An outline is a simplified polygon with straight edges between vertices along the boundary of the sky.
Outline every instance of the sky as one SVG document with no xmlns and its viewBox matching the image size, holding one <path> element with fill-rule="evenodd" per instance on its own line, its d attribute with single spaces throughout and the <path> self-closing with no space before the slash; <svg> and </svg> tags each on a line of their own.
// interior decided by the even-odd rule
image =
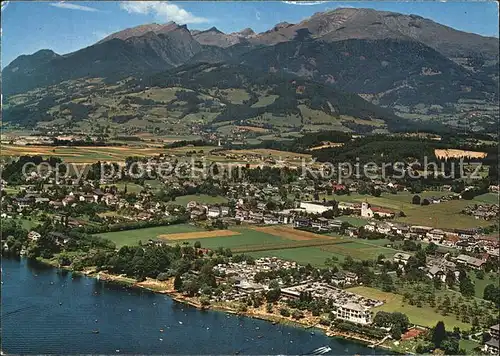
<svg viewBox="0 0 500 356">
<path fill-rule="evenodd" d="M 141 1 L 126 2 L 114 1 L 95 1 L 91 2 L 77 1 L 46 1 L 42 2 L 28 1 L 2 1 L 1 23 L 2 27 L 1 40 L 1 62 L 2 69 L 20 55 L 33 53 L 41 49 L 50 49 L 59 54 L 69 53 L 91 45 L 109 34 L 127 28 L 148 23 L 163 23 L 174 21 L 180 24 L 187 24 L 190 29 L 207 29 L 213 26 L 226 33 L 239 31 L 250 26 L 255 32 L 264 32 L 280 22 L 296 23 L 316 13 L 342 7 L 370 8 L 407 14 L 415 14 L 463 31 L 498 37 L 498 4 L 494 1 L 416 1 L 400 2 L 378 1 L 357 1 L 327 2 L 310 0 L 300 3 L 296 1 L 237 1 L 231 2 L 191 1 L 157 1 L 153 2 Z"/>
</svg>

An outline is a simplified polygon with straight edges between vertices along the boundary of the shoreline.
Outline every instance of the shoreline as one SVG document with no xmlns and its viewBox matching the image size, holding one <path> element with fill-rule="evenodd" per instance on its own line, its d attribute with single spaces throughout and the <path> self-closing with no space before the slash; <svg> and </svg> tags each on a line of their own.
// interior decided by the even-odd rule
<svg viewBox="0 0 500 356">
<path fill-rule="evenodd" d="M 379 340 L 374 340 L 362 335 L 330 329 L 330 327 L 323 325 L 319 323 L 319 317 L 315 317 L 315 322 L 309 323 L 305 320 L 297 320 L 274 313 L 268 313 L 261 309 L 251 309 L 244 312 L 236 310 L 227 303 L 213 303 L 206 307 L 202 306 L 197 297 L 187 297 L 173 289 L 173 277 L 167 281 L 159 281 L 155 279 L 146 279 L 145 281 L 139 282 L 133 278 L 110 274 L 106 272 L 98 272 L 93 269 L 89 269 L 85 271 L 75 271 L 69 267 L 65 266 L 59 266 L 53 261 L 42 259 L 37 259 L 38 262 L 62 270 L 70 272 L 76 276 L 84 276 L 102 281 L 140 290 L 146 290 L 153 293 L 168 295 L 173 301 L 193 307 L 201 311 L 206 311 L 210 310 L 220 312 L 256 319 L 283 325 L 303 328 L 304 330 L 315 329 L 323 333 L 329 337 L 347 340 L 359 343 L 373 349 L 376 348 L 393 352 L 397 354 L 391 347 L 382 344 L 378 346 Z"/>
</svg>

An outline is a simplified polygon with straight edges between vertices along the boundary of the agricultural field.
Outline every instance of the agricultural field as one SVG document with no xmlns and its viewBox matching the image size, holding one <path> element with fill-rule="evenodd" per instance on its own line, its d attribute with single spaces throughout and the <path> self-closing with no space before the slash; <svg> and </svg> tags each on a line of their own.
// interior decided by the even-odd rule
<svg viewBox="0 0 500 356">
<path fill-rule="evenodd" d="M 228 199 L 222 196 L 212 196 L 204 194 L 198 194 L 196 195 L 187 195 L 178 197 L 173 201 L 168 202 L 168 204 L 175 205 L 180 205 L 185 207 L 190 201 L 195 201 L 201 204 L 227 204 Z"/>
<path fill-rule="evenodd" d="M 367 224 L 368 220 L 364 218 L 353 216 L 340 216 L 335 218 L 336 220 L 340 220 L 341 221 L 346 222 L 356 227 L 358 227 L 363 226 Z"/>
<path fill-rule="evenodd" d="M 369 287 L 361 286 L 349 288 L 348 291 L 361 295 L 365 297 L 372 298 L 384 301 L 383 305 L 374 309 L 375 314 L 377 311 L 396 312 L 400 312 L 407 315 L 411 323 L 427 327 L 434 327 L 438 321 L 442 321 L 445 323 L 446 329 L 451 331 L 456 326 L 463 330 L 467 330 L 470 329 L 470 325 L 457 320 L 454 315 L 448 315 L 444 316 L 436 312 L 431 308 L 427 306 L 420 308 L 404 303 L 402 295 L 386 292 Z"/>
<path fill-rule="evenodd" d="M 212 236 L 208 238 L 200 238 L 201 245 L 206 248 L 215 249 L 219 247 L 229 248 L 236 253 L 240 253 L 258 248 L 266 248 L 264 247 L 274 248 L 277 246 L 281 246 L 285 247 L 291 243 L 291 241 L 280 237 L 251 229 L 245 228 L 231 228 L 232 236 Z M 192 239 L 180 240 L 176 240 L 176 243 L 185 243 L 183 242 L 192 243 L 197 240 L 190 238 Z"/>
<path fill-rule="evenodd" d="M 321 110 L 315 110 L 310 108 L 305 105 L 299 105 L 298 107 L 301 113 L 304 118 L 304 124 L 328 124 L 335 123 L 341 125 L 339 118 L 332 116 Z"/>
<path fill-rule="evenodd" d="M 209 238 L 222 237 L 240 235 L 240 232 L 228 230 L 208 230 L 206 231 L 192 232 L 172 233 L 162 234 L 158 235 L 158 238 L 167 241 L 190 240 Z"/>
<path fill-rule="evenodd" d="M 141 156 L 141 157 L 157 155 L 161 153 L 165 153 L 165 149 L 156 147 L 135 147 L 131 146 L 111 147 L 101 147 L 87 146 L 83 147 L 71 146 L 30 146 L 8 145 L 1 145 L 1 156 L 13 156 L 15 157 L 25 155 L 39 155 L 47 157 L 52 156 L 60 157 L 63 161 L 71 163 L 93 163 L 98 161 L 121 162 L 130 156 Z"/>
<path fill-rule="evenodd" d="M 465 207 L 474 203 L 474 201 L 460 200 L 454 200 L 426 206 L 415 205 L 411 204 L 412 194 L 408 192 L 403 192 L 396 194 L 384 194 L 379 197 L 374 197 L 370 195 L 363 195 L 357 194 L 324 196 L 328 200 L 334 199 L 343 202 L 350 202 L 361 203 L 365 201 L 375 206 L 379 206 L 393 210 L 397 213 L 402 210 L 407 217 L 397 217 L 393 220 L 404 223 L 416 225 L 424 225 L 439 228 L 468 228 L 486 226 L 491 225 L 492 221 L 478 220 L 473 217 L 461 214 L 460 213 Z M 437 197 L 450 194 L 447 192 L 423 192 L 418 195 L 422 198 L 433 196 Z M 483 199 L 492 199 L 489 195 L 485 195 Z"/>
<path fill-rule="evenodd" d="M 258 148 L 260 149 L 253 149 L 231 150 L 222 152 L 220 153 L 232 154 L 245 155 L 249 155 L 260 156 L 264 158 L 267 157 L 287 159 L 302 159 L 300 158 L 310 159 L 312 155 L 299 153 L 269 149 Z"/>
<path fill-rule="evenodd" d="M 313 240 L 319 240 L 323 239 L 332 240 L 338 240 L 340 239 L 334 236 L 324 235 L 314 233 L 300 230 L 285 226 L 268 226 L 264 227 L 257 227 L 253 228 L 253 230 L 262 232 L 277 236 L 283 237 L 287 239 L 296 241 Z"/>
<path fill-rule="evenodd" d="M 354 259 L 362 260 L 371 259 L 376 260 L 379 255 L 383 255 L 387 257 L 391 257 L 399 251 L 395 249 L 381 246 L 373 245 L 367 242 L 346 242 L 346 243 L 324 246 L 321 247 L 321 250 L 325 251 L 330 252 L 337 256 L 343 256 L 343 258 L 350 256 Z"/>
<path fill-rule="evenodd" d="M 312 266 L 319 267 L 323 266 L 327 258 L 331 258 L 334 254 L 323 250 L 317 247 L 299 247 L 297 248 L 292 248 L 273 250 L 252 252 L 248 253 L 250 255 L 256 258 L 265 257 L 277 257 L 282 259 L 287 260 L 295 261 L 300 264 L 303 265 L 311 264 Z"/>
<path fill-rule="evenodd" d="M 164 88 L 158 88 L 154 87 L 137 93 L 128 94 L 131 96 L 139 97 L 143 99 L 148 99 L 153 100 L 160 103 L 168 103 L 172 101 L 176 100 L 176 94 L 178 90 L 191 91 L 188 89 L 178 87 Z"/>
<path fill-rule="evenodd" d="M 189 152 L 191 152 L 195 151 L 198 153 L 208 154 L 212 151 L 218 147 L 214 146 L 200 146 L 186 145 L 188 146 L 177 147 L 175 148 L 165 149 L 165 153 L 177 155 L 183 155 Z"/>
<path fill-rule="evenodd" d="M 112 184 L 116 186 L 119 192 L 120 191 L 124 191 L 125 187 L 127 189 L 127 193 L 140 193 L 143 189 L 144 188 L 140 185 L 132 182 L 126 182 L 128 183 L 122 182 L 117 182 Z M 101 188 L 103 188 L 107 185 L 101 185 Z"/>
<path fill-rule="evenodd" d="M 221 96 L 225 98 L 227 100 L 234 104 L 242 104 L 244 100 L 248 100 L 250 99 L 250 95 L 248 93 L 245 89 L 233 88 L 228 88 L 230 89 L 226 89 L 220 90 Z M 210 92 L 213 96 L 215 93 Z"/>
<path fill-rule="evenodd" d="M 259 116 L 260 117 L 255 117 L 248 120 L 248 122 L 258 125 L 267 124 L 272 125 L 274 129 L 276 129 L 282 132 L 287 131 L 301 125 L 302 120 L 300 115 L 296 114 L 290 114 L 281 116 L 278 114 L 274 115 L 268 112 L 266 112 Z M 333 127 L 329 125 L 330 129 Z"/>
<path fill-rule="evenodd" d="M 437 158 L 441 159 L 456 158 L 483 158 L 487 156 L 487 153 L 483 152 L 470 151 L 457 149 L 435 149 L 434 152 Z"/>
<path fill-rule="evenodd" d="M 272 104 L 273 102 L 280 96 L 271 94 L 269 95 L 261 96 L 256 103 L 251 106 L 253 108 L 265 107 Z"/>
<path fill-rule="evenodd" d="M 209 231 L 198 233 L 188 233 L 185 240 L 179 239 L 174 235 L 176 243 L 185 244 L 183 243 L 193 244 L 196 240 L 200 242 L 202 247 L 213 249 L 220 247 L 229 248 L 235 253 L 243 253 L 251 255 L 255 257 L 274 256 L 294 261 L 305 264 L 309 263 L 319 266 L 323 266 L 326 258 L 334 256 L 336 254 L 322 250 L 323 247 L 338 244 L 345 243 L 342 239 L 325 235 L 321 235 L 295 230 L 293 234 L 289 231 L 285 231 L 280 233 L 272 227 L 255 228 L 239 227 L 231 227 L 231 230 L 221 230 L 219 236 L 214 236 L 214 231 Z M 194 234 L 200 234 L 200 239 L 193 238 Z M 339 261 L 346 257 L 339 255 Z M 162 237 L 168 239 L 168 235 Z"/>
<path fill-rule="evenodd" d="M 175 225 L 162 226 L 130 230 L 111 232 L 96 234 L 98 236 L 110 240 L 115 243 L 116 247 L 119 248 L 126 245 L 137 245 L 139 241 L 146 242 L 150 239 L 157 239 L 158 235 L 165 234 L 184 233 L 201 231 L 205 231 L 191 224 L 179 224 Z"/>
</svg>

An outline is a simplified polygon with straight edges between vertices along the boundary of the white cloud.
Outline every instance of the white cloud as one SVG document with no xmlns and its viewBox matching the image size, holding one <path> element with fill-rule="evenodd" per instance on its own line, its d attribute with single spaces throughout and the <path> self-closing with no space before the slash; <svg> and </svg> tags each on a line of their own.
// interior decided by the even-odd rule
<svg viewBox="0 0 500 356">
<path fill-rule="evenodd" d="M 290 5 L 309 6 L 319 5 L 329 2 L 327 1 L 282 1 L 285 3 Z"/>
<path fill-rule="evenodd" d="M 209 20 L 205 18 L 196 16 L 177 5 L 164 1 L 160 1 L 156 2 L 152 1 L 123 1 L 119 4 L 121 8 L 129 13 L 142 14 L 141 15 L 152 14 L 164 21 L 173 21 L 180 24 L 188 24 L 209 22 Z"/>
<path fill-rule="evenodd" d="M 97 9 L 92 7 L 69 3 L 62 1 L 54 3 L 52 3 L 48 4 L 51 6 L 66 9 L 72 10 L 76 10 L 90 12 L 97 12 L 101 11 Z"/>
</svg>

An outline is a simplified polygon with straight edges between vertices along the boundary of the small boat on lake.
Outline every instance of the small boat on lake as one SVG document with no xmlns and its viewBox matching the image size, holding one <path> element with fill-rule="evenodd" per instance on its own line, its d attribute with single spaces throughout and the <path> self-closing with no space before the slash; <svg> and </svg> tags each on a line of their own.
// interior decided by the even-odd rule
<svg viewBox="0 0 500 356">
<path fill-rule="evenodd" d="M 99 330 L 92 330 L 92 333 L 95 334 L 99 334 Z"/>
<path fill-rule="evenodd" d="M 329 346 L 324 346 L 316 349 L 309 353 L 307 354 L 312 355 L 322 355 L 332 350 Z"/>
</svg>

